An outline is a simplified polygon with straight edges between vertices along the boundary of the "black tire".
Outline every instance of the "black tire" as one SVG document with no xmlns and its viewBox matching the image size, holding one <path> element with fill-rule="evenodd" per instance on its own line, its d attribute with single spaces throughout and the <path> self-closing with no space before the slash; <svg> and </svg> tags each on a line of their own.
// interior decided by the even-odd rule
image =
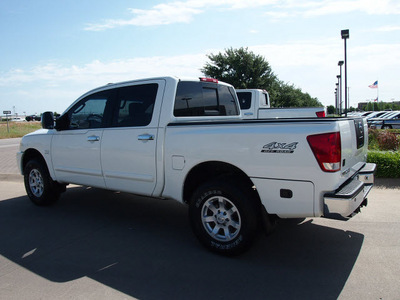
<svg viewBox="0 0 400 300">
<path fill-rule="evenodd" d="M 39 206 L 47 206 L 51 205 L 56 202 L 59 198 L 61 191 L 57 183 L 52 180 L 49 174 L 49 172 L 45 163 L 38 159 L 31 159 L 26 165 L 24 169 L 24 182 L 26 191 L 28 196 L 33 203 Z"/>
<path fill-rule="evenodd" d="M 190 221 L 193 231 L 202 244 L 207 248 L 214 252 L 228 256 L 241 254 L 251 246 L 257 231 L 258 218 L 256 201 L 251 190 L 246 188 L 239 183 L 228 179 L 222 179 L 208 182 L 200 186 L 194 193 L 190 201 L 189 212 Z"/>
<path fill-rule="evenodd" d="M 382 129 L 392 129 L 391 125 L 382 125 Z"/>
</svg>

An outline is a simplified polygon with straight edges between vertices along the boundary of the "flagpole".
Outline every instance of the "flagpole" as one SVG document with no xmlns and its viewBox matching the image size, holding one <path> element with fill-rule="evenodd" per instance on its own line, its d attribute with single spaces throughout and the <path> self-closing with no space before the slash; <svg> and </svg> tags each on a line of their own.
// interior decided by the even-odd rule
<svg viewBox="0 0 400 300">
<path fill-rule="evenodd" d="M 370 88 L 376 88 L 377 90 L 377 98 L 373 101 L 375 102 L 376 100 L 377 104 L 377 108 L 379 109 L 378 104 L 379 106 L 379 83 L 377 79 L 372 85 L 369 85 Z M 373 106 L 374 108 L 374 105 Z"/>
<path fill-rule="evenodd" d="M 377 99 L 378 109 L 379 107 L 379 80 L 378 78 L 377 92 Z"/>
</svg>

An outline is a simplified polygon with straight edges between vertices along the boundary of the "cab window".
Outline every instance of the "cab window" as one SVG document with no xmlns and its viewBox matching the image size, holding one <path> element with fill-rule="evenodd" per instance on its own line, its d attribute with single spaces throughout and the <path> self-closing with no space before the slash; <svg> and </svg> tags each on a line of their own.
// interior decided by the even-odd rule
<svg viewBox="0 0 400 300">
<path fill-rule="evenodd" d="M 107 126 L 108 121 L 107 111 L 111 104 L 111 100 L 113 92 L 112 90 L 108 90 L 90 95 L 86 97 L 80 101 L 70 110 L 68 114 L 69 120 L 69 129 L 81 129 L 102 128 Z"/>
<path fill-rule="evenodd" d="M 113 123 L 113 127 L 126 127 L 145 126 L 149 125 L 152 119 L 153 111 L 158 89 L 158 84 L 154 83 L 155 84 L 146 84 L 123 87 L 118 89 L 118 96 L 115 115 Z"/>
</svg>

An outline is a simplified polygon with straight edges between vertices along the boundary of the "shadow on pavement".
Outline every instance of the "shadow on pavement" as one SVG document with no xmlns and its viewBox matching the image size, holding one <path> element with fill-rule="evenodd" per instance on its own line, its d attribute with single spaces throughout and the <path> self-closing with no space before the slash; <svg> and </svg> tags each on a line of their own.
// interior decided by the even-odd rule
<svg viewBox="0 0 400 300">
<path fill-rule="evenodd" d="M 398 189 L 400 188 L 400 178 L 375 178 L 375 182 L 374 186 L 377 188 Z"/>
<path fill-rule="evenodd" d="M 299 224 L 288 221 L 280 224 L 275 233 L 266 238 L 262 235 L 250 251 L 239 257 L 227 258 L 208 252 L 199 244 L 190 230 L 186 207 L 175 202 L 150 199 L 82 187 L 68 188 L 57 204 L 51 207 L 36 207 L 25 197 L 0 201 L 0 254 L 30 271 L 51 281 L 63 283 L 86 276 L 112 288 L 139 299 L 233 299 L 246 298 L 257 299 L 276 298 L 337 299 L 354 266 L 363 243 L 364 236 L 358 233 L 340 230 L 314 224 L 310 218 Z"/>
</svg>

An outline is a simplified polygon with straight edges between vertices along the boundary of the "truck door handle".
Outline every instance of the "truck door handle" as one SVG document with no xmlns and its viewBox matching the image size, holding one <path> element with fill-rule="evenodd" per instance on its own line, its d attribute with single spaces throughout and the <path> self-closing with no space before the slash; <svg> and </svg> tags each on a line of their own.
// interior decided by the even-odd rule
<svg viewBox="0 0 400 300">
<path fill-rule="evenodd" d="M 87 139 L 87 141 L 92 142 L 99 141 L 100 139 L 100 137 L 98 136 L 88 136 Z"/>
<path fill-rule="evenodd" d="M 148 134 L 143 134 L 138 136 L 138 140 L 142 141 L 153 140 L 154 140 L 154 135 Z"/>
</svg>

